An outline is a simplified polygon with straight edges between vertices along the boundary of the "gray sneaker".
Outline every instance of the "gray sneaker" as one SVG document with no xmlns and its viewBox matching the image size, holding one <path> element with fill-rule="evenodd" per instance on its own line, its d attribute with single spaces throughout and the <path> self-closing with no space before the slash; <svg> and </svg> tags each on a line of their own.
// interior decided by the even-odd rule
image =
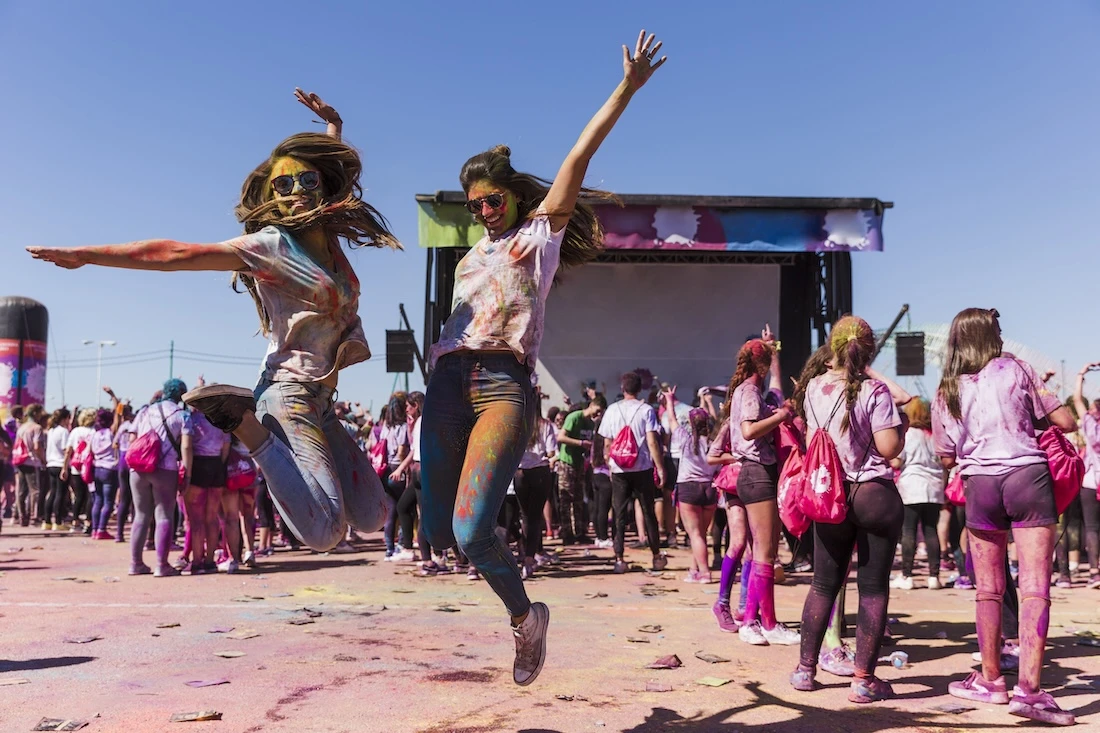
<svg viewBox="0 0 1100 733">
<path fill-rule="evenodd" d="M 530 685 L 540 673 L 545 660 L 546 644 L 546 635 L 549 619 L 549 609 L 544 603 L 536 602 L 531 605 L 528 616 L 518 627 L 512 626 L 516 644 L 516 653 L 513 672 L 515 683 L 522 686 Z"/>
<path fill-rule="evenodd" d="M 255 412 L 256 404 L 252 390 L 223 384 L 216 384 L 196 388 L 182 395 L 183 402 L 190 408 L 201 412 L 213 426 L 225 432 L 231 432 L 239 426 L 246 412 Z"/>
</svg>

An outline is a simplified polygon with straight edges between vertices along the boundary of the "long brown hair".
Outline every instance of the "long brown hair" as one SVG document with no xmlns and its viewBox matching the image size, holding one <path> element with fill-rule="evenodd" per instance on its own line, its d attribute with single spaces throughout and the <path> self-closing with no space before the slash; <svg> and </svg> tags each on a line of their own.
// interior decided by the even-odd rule
<svg viewBox="0 0 1100 733">
<path fill-rule="evenodd" d="M 533 218 L 549 191 L 551 182 L 531 174 L 516 171 L 511 164 L 511 149 L 505 145 L 497 145 L 489 150 L 475 155 L 466 161 L 460 172 L 460 184 L 466 193 L 477 181 L 486 180 L 515 194 L 519 220 Z M 603 249 L 603 228 L 590 205 L 578 202 L 572 211 L 547 211 L 549 215 L 570 215 L 561 246 L 559 268 L 563 270 L 586 263 L 596 257 Z M 611 193 L 594 189 L 582 188 L 581 193 L 611 201 L 617 200 Z"/>
<path fill-rule="evenodd" d="M 939 397 L 943 400 L 950 414 L 957 420 L 962 418 L 958 382 L 959 375 L 979 373 L 992 359 L 1002 356 L 1003 346 L 998 310 L 992 309 L 969 308 L 958 313 L 952 322 L 948 336 L 944 366 L 938 392 Z"/>
<path fill-rule="evenodd" d="M 819 347 L 807 360 L 796 383 L 792 399 L 796 414 L 805 420 L 805 398 L 808 385 L 812 379 L 825 373 L 829 370 L 834 357 L 831 344 L 826 344 Z"/>
<path fill-rule="evenodd" d="M 833 325 L 830 335 L 830 345 L 833 352 L 834 368 L 843 368 L 845 375 L 845 388 L 846 410 L 841 425 L 841 431 L 848 431 L 851 412 L 858 399 L 862 384 L 866 378 L 865 371 L 874 356 L 876 345 L 873 331 L 867 322 L 858 317 L 849 315 L 842 318 Z"/>
<path fill-rule="evenodd" d="M 270 156 L 250 173 L 244 182 L 235 215 L 244 226 L 245 233 L 254 233 L 268 226 L 275 226 L 292 233 L 319 226 L 331 237 L 343 239 L 351 246 L 370 246 L 402 249 L 401 244 L 391 232 L 385 219 L 374 207 L 362 200 L 362 188 L 359 181 L 363 164 L 357 151 L 341 140 L 319 133 L 299 133 L 288 138 L 275 147 Z M 320 172 L 324 197 L 320 207 L 288 217 L 280 212 L 268 180 L 275 162 L 284 156 L 297 159 Z M 266 336 L 270 331 L 270 319 L 259 298 L 254 279 L 247 272 L 234 273 L 232 284 L 235 291 L 238 282 L 244 285 L 254 300 L 261 323 L 261 332 Z"/>
<path fill-rule="evenodd" d="M 909 419 L 911 427 L 923 430 L 931 430 L 931 418 L 929 405 L 927 401 L 918 397 L 916 397 L 907 404 L 903 408 Z"/>
<path fill-rule="evenodd" d="M 719 425 L 729 418 L 734 392 L 742 383 L 754 376 L 764 376 L 770 368 L 774 354 L 774 347 L 760 339 L 751 339 L 744 344 L 738 352 L 736 368 L 727 389 L 727 395 L 718 421 Z"/>
</svg>

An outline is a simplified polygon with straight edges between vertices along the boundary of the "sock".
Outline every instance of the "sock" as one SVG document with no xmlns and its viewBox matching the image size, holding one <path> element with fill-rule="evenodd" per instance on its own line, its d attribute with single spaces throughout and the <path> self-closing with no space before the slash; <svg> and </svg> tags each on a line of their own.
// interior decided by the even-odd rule
<svg viewBox="0 0 1100 733">
<path fill-rule="evenodd" d="M 730 597 L 737 564 L 736 560 L 725 555 L 722 560 L 720 583 L 718 598 L 718 603 L 728 606 L 730 605 Z"/>
</svg>

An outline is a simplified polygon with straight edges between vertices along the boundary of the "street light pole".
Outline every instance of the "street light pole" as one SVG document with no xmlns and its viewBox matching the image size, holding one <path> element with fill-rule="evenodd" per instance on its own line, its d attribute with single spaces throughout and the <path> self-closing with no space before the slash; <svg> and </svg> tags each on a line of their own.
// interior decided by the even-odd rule
<svg viewBox="0 0 1100 733">
<path fill-rule="evenodd" d="M 95 341 L 86 339 L 82 341 L 84 345 L 90 345 L 94 343 L 97 345 L 97 386 L 96 390 L 97 402 L 97 407 L 101 406 L 102 386 L 102 364 L 101 366 L 103 346 L 116 346 L 117 342 L 113 340 L 105 340 Z"/>
</svg>

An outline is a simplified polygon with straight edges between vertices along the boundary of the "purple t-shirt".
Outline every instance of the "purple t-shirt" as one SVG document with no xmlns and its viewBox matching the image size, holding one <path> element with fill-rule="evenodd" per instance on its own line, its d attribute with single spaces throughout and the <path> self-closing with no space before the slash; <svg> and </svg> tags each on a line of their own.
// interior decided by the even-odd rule
<svg viewBox="0 0 1100 733">
<path fill-rule="evenodd" d="M 738 459 L 749 460 L 765 465 L 775 465 L 777 460 L 773 433 L 754 440 L 745 440 L 740 426 L 744 421 L 756 422 L 770 417 L 773 413 L 772 408 L 765 403 L 764 396 L 752 381 L 744 381 L 735 389 L 731 402 L 729 419 L 731 452 Z"/>
<path fill-rule="evenodd" d="M 712 481 L 719 467 L 709 465 L 706 460 L 709 448 L 707 435 L 698 436 L 696 446 L 692 447 L 692 434 L 690 430 L 679 425 L 673 434 L 671 442 L 674 451 L 678 449 L 680 454 L 677 483 L 698 482 L 708 482 Z"/>
<path fill-rule="evenodd" d="M 202 413 L 195 411 L 191 411 L 192 433 L 192 444 L 195 457 L 220 457 L 224 446 L 230 442 L 230 436 L 212 425 Z"/>
<path fill-rule="evenodd" d="M 134 431 L 137 438 L 154 429 L 161 441 L 161 456 L 158 466 L 158 470 L 177 471 L 179 463 L 173 441 L 180 446 L 183 435 L 191 435 L 192 425 L 190 413 L 172 402 L 162 401 L 147 406 L 141 409 L 134 419 Z M 168 440 L 170 429 L 172 440 Z"/>
<path fill-rule="evenodd" d="M 1084 488 L 1095 489 L 1100 485 L 1100 418 L 1088 411 L 1081 420 L 1081 432 L 1086 444 L 1086 452 L 1085 456 L 1086 472 L 1083 484 Z"/>
<path fill-rule="evenodd" d="M 845 377 L 831 371 L 812 379 L 807 386 L 805 401 L 807 444 L 818 429 L 825 427 L 835 443 L 848 482 L 864 482 L 879 478 L 893 478 L 895 472 L 875 447 L 873 433 L 901 426 L 901 419 L 886 383 L 873 379 L 865 379 L 861 384 L 859 394 L 850 412 L 848 430 L 841 430 L 847 406 L 845 396 Z"/>
<path fill-rule="evenodd" d="M 942 398 L 938 395 L 932 406 L 933 436 L 937 455 L 956 458 L 963 475 L 1001 475 L 1017 468 L 1047 462 L 1046 454 L 1038 445 L 1033 422 L 1044 418 L 1062 405 L 1056 396 L 1048 390 L 1029 364 L 1007 356 L 992 359 L 978 374 L 960 375 L 958 382 L 962 420 L 956 420 L 949 412 Z"/>
<path fill-rule="evenodd" d="M 394 426 L 384 426 L 380 438 L 386 440 L 386 450 L 387 462 L 389 466 L 395 467 L 401 463 L 398 453 L 401 446 L 409 446 L 408 433 L 408 425 L 403 422 Z"/>
<path fill-rule="evenodd" d="M 91 441 L 91 447 L 93 455 L 95 469 L 115 469 L 118 465 L 118 457 L 114 445 L 114 435 L 109 428 L 104 428 L 94 432 Z"/>
</svg>

